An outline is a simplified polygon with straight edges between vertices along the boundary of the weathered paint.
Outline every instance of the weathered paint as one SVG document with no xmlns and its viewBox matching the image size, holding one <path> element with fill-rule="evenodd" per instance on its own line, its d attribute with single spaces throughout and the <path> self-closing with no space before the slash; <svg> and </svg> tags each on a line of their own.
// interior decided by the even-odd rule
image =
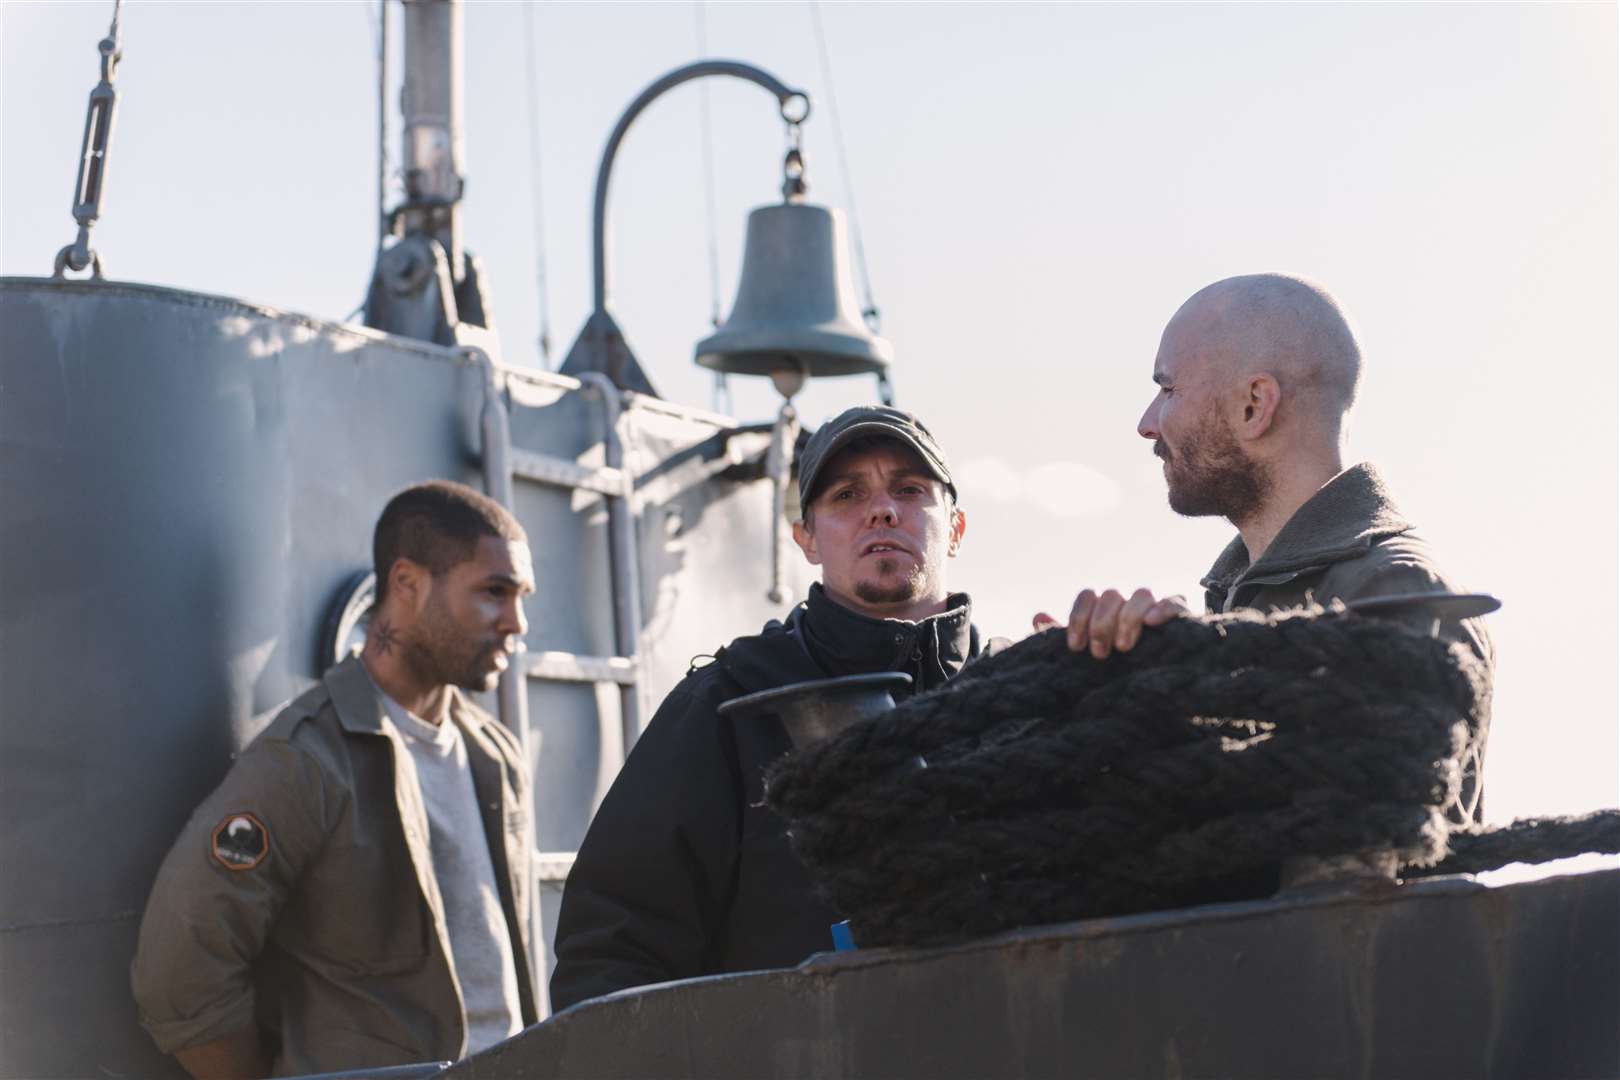
<svg viewBox="0 0 1620 1080">
<path fill-rule="evenodd" d="M 1620 1076 L 1620 871 L 1608 870 L 1497 887 L 1456 878 L 1038 928 L 948 949 L 824 954 L 793 970 L 668 983 L 583 1003 L 443 1073 L 446 1080 L 528 1077 L 802 1078 L 1137 1077 L 1467 1077 L 1481 1079 Z"/>
</svg>

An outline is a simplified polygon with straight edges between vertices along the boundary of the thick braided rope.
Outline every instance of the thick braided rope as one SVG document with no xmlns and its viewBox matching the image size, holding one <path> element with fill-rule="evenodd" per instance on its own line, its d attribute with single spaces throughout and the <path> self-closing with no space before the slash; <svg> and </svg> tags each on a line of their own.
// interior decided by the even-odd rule
<svg viewBox="0 0 1620 1080">
<path fill-rule="evenodd" d="M 1068 651 L 1059 630 L 1036 636 L 970 668 L 951 684 L 784 759 L 767 778 L 767 801 L 788 819 L 795 849 L 834 906 L 851 919 L 863 944 L 938 943 L 1016 926 L 1187 904 L 1225 895 L 1234 879 L 1266 879 L 1284 859 L 1392 847 L 1404 863 L 1432 864 L 1446 852 L 1444 812 L 1460 784 L 1460 761 L 1477 727 L 1483 672 L 1467 653 L 1394 624 L 1315 610 L 1266 616 L 1255 613 L 1177 620 L 1103 663 Z"/>
<path fill-rule="evenodd" d="M 1514 862 L 1541 862 L 1587 853 L 1620 853 L 1620 809 L 1603 809 L 1585 815 L 1523 819 L 1495 828 L 1452 831 L 1446 857 L 1432 866 L 1409 871 L 1406 876 L 1418 876 L 1483 872 Z"/>
</svg>

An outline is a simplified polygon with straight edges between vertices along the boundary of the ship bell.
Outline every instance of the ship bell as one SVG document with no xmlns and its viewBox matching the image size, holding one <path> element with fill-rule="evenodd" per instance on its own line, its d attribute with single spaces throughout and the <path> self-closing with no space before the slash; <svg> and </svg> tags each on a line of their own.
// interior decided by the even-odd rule
<svg viewBox="0 0 1620 1080">
<path fill-rule="evenodd" d="M 722 373 L 766 376 L 794 371 L 812 377 L 886 373 L 893 357 L 892 345 L 870 331 L 863 319 L 851 275 L 844 218 L 838 210 L 793 200 L 752 210 L 748 220 L 740 284 L 730 315 L 714 334 L 696 345 L 695 363 Z"/>
</svg>

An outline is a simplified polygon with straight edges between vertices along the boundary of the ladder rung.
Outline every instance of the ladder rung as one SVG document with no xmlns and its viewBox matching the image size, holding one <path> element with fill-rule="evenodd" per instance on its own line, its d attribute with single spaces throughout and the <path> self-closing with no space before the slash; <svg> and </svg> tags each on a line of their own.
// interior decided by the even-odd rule
<svg viewBox="0 0 1620 1080">
<path fill-rule="evenodd" d="M 605 467 L 588 467 L 554 455 L 512 448 L 509 459 L 515 477 L 555 486 L 588 490 L 611 496 L 623 496 L 626 492 L 625 473 L 620 469 Z"/>
<path fill-rule="evenodd" d="M 554 681 L 590 683 L 613 683 L 625 686 L 635 685 L 636 680 L 635 663 L 630 659 L 616 656 L 610 657 L 586 656 L 558 651 L 545 651 L 529 655 L 526 672 L 529 678 Z"/>
<path fill-rule="evenodd" d="M 574 864 L 576 857 L 576 852 L 550 852 L 536 851 L 532 854 L 535 877 L 541 884 L 550 883 L 561 884 L 565 882 Z"/>
</svg>

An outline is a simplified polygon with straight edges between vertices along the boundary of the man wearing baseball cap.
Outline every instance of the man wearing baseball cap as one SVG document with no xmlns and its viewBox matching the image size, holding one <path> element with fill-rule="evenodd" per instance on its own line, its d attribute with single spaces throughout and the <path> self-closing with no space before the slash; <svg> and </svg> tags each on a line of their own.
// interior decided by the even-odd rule
<svg viewBox="0 0 1620 1080">
<path fill-rule="evenodd" d="M 818 429 L 805 446 L 798 465 L 801 520 L 793 524 L 794 540 L 823 577 L 785 619 L 718 650 L 712 663 L 694 667 L 667 697 L 633 750 L 593 821 L 564 891 L 550 992 L 555 1009 L 620 989 L 702 975 L 790 966 L 831 947 L 830 926 L 841 918 L 821 901 L 789 846 L 784 822 L 762 804 L 762 771 L 791 747 L 775 718 L 735 720 L 718 715 L 719 705 L 744 695 L 803 681 L 882 671 L 909 673 L 915 693 L 939 687 L 981 651 L 967 596 L 947 589 L 946 566 L 960 546 L 966 525 L 944 453 L 918 418 L 891 407 L 852 407 Z"/>
</svg>

